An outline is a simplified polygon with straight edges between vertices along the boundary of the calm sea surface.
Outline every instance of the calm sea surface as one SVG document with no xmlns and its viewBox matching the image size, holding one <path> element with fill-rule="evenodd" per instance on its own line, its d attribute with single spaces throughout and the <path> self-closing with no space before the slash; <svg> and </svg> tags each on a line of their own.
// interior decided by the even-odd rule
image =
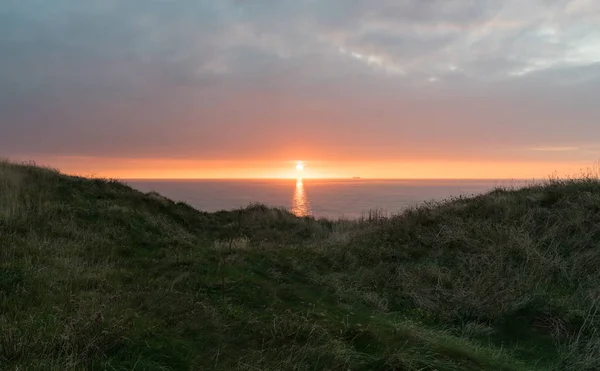
<svg viewBox="0 0 600 371">
<path fill-rule="evenodd" d="M 483 193 L 497 187 L 521 187 L 533 183 L 533 181 L 513 180 L 364 180 L 360 179 L 338 180 L 317 180 L 313 179 L 297 180 L 125 180 L 127 184 L 144 192 L 155 191 L 175 201 L 183 201 L 200 210 L 213 211 L 232 209 L 258 202 L 271 206 L 285 207 L 298 215 L 312 215 L 316 217 L 345 218 L 357 218 L 371 210 L 379 209 L 390 214 L 399 212 L 408 207 L 420 204 L 425 201 L 440 200 L 452 197 L 473 195 Z"/>
</svg>

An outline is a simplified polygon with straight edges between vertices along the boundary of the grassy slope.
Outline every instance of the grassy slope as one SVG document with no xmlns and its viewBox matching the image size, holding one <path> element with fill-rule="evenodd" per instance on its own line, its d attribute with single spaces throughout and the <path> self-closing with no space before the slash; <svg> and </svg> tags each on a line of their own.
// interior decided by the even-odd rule
<svg viewBox="0 0 600 371">
<path fill-rule="evenodd" d="M 358 221 L 329 221 L 295 217 L 285 211 L 258 206 L 229 212 L 203 213 L 153 194 L 143 194 L 117 182 L 69 177 L 47 169 L 0 162 L 0 369 L 63 370 L 95 369 L 122 370 L 593 370 L 600 369 L 600 339 L 595 330 L 600 321 L 597 313 L 600 284 L 600 182 L 590 179 L 556 182 L 517 191 L 498 190 L 482 196 L 423 206 L 395 217 Z"/>
</svg>

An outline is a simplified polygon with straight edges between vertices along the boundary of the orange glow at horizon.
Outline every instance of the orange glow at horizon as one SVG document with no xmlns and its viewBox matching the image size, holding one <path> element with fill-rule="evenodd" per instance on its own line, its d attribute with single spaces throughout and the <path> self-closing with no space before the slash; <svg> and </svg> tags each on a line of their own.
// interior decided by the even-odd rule
<svg viewBox="0 0 600 371">
<path fill-rule="evenodd" d="M 351 161 L 323 161 L 311 160 L 310 168 L 303 166 L 301 172 L 296 161 L 208 161 L 173 159 L 130 159 L 83 157 L 68 157 L 11 158 L 12 161 L 35 161 L 39 164 L 56 168 L 65 173 L 88 177 L 99 177 L 125 179 L 270 179 L 278 178 L 295 179 L 301 174 L 303 179 L 318 178 L 346 178 L 359 177 L 365 179 L 535 179 L 544 179 L 550 176 L 567 177 L 577 176 L 591 168 L 593 164 L 580 162 L 543 162 L 463 161 Z"/>
</svg>

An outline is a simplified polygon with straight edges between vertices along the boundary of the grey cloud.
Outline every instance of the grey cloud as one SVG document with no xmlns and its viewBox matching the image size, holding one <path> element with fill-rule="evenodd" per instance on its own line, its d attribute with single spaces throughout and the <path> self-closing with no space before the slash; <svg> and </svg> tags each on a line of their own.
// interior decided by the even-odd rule
<svg viewBox="0 0 600 371">
<path fill-rule="evenodd" d="M 341 135 L 368 125 L 371 131 L 359 137 L 345 134 L 342 146 L 370 148 L 377 143 L 392 155 L 403 154 L 398 143 L 415 153 L 426 143 L 457 147 L 455 153 L 484 155 L 494 140 L 507 146 L 563 146 L 561 140 L 579 145 L 592 135 L 600 135 L 599 110 L 591 97 L 600 96 L 600 3 L 592 0 L 544 1 L 345 0 L 246 1 L 72 0 L 8 0 L 0 6 L 0 148 L 14 152 L 40 151 L 51 153 L 146 156 L 148 146 L 159 156 L 221 156 L 249 151 L 278 151 L 263 136 L 266 131 L 284 138 L 292 136 L 324 146 Z M 467 143 L 472 133 L 481 137 L 481 143 Z M 329 126 L 311 123 L 328 119 Z M 406 115 L 421 123 L 406 122 Z M 292 119 L 302 123 L 286 127 Z M 63 132 L 78 139 L 67 139 Z M 442 139 L 430 138 L 434 132 Z"/>
</svg>

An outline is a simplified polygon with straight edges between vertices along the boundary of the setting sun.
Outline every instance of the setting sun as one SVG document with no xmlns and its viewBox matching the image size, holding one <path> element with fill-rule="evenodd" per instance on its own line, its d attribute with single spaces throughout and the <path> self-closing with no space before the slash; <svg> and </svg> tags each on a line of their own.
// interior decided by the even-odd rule
<svg viewBox="0 0 600 371">
<path fill-rule="evenodd" d="M 296 168 L 298 172 L 302 172 L 304 169 L 304 163 L 302 162 L 298 162 L 296 166 Z"/>
</svg>

